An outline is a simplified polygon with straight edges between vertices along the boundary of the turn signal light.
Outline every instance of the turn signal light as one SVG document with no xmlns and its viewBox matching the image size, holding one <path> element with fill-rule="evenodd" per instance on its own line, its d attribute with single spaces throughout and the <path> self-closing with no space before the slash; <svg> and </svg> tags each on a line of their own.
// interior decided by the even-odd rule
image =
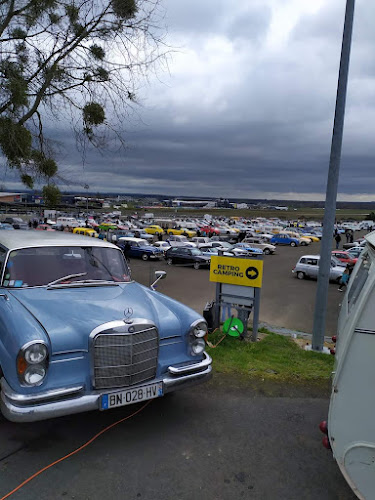
<svg viewBox="0 0 375 500">
<path fill-rule="evenodd" d="M 26 361 L 25 358 L 20 356 L 17 361 L 17 368 L 18 374 L 22 375 L 26 370 L 27 366 L 28 366 Z"/>
<path fill-rule="evenodd" d="M 327 421 L 323 420 L 325 421 L 321 421 L 319 425 L 319 428 L 322 433 L 328 435 L 328 428 Z"/>
<path fill-rule="evenodd" d="M 331 450 L 332 449 L 330 443 L 328 436 L 324 436 L 322 440 L 322 443 L 325 448 L 329 450 Z"/>
</svg>

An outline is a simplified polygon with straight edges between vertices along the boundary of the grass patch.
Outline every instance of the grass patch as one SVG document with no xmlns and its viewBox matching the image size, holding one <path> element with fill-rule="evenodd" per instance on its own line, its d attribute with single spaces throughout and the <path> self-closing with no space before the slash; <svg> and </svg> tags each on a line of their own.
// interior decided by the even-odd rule
<svg viewBox="0 0 375 500">
<path fill-rule="evenodd" d="M 285 336 L 268 332 L 263 339 L 255 343 L 240 340 L 226 336 L 222 342 L 215 348 L 206 347 L 208 352 L 212 357 L 214 369 L 217 373 L 229 374 L 238 376 L 242 379 L 265 379 L 283 382 L 318 383 L 329 381 L 333 368 L 334 358 L 325 354 L 303 350 L 292 340 Z M 209 336 L 209 340 L 214 346 L 220 339 L 223 334 L 219 331 Z"/>
</svg>

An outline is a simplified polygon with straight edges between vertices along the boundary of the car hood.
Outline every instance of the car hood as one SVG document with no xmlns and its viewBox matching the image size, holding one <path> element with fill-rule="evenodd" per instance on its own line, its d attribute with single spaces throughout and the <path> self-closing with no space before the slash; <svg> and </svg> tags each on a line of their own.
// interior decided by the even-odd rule
<svg viewBox="0 0 375 500">
<path fill-rule="evenodd" d="M 51 341 L 52 349 L 54 353 L 66 351 L 68 345 L 70 350 L 88 350 L 89 336 L 93 329 L 104 323 L 125 318 L 125 310 L 132 311 L 130 319 L 147 319 L 155 323 L 159 330 L 160 338 L 184 334 L 182 325 L 189 324 L 199 317 L 197 313 L 170 298 L 136 283 L 132 282 L 115 286 L 93 286 L 58 288 L 47 290 L 45 287 L 13 290 L 9 291 L 39 323 L 45 330 Z"/>
</svg>

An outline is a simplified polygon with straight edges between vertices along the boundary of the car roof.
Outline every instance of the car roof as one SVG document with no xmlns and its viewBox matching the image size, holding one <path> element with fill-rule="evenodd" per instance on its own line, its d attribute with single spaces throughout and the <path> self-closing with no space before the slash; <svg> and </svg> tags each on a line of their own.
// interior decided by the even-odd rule
<svg viewBox="0 0 375 500">
<path fill-rule="evenodd" d="M 26 231 L 22 230 L 17 230 L 13 231 L 0 231 L 0 244 L 10 250 L 14 249 L 45 246 L 89 246 L 119 248 L 112 244 L 97 238 L 88 238 L 87 236 L 83 236 L 66 232 L 51 232 L 31 230 Z"/>
<path fill-rule="evenodd" d="M 304 255 L 300 257 L 300 259 L 305 258 L 307 258 L 320 259 L 320 255 Z"/>
</svg>

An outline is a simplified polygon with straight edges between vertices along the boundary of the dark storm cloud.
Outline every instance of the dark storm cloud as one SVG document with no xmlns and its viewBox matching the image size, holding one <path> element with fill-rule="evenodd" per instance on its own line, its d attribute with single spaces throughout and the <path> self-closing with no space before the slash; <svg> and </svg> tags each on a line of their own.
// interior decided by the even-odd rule
<svg viewBox="0 0 375 500">
<path fill-rule="evenodd" d="M 166 20 L 171 37 L 169 43 L 179 48 L 170 61 L 170 74 L 158 80 L 152 80 L 141 96 L 141 123 L 126 123 L 125 138 L 129 147 L 124 151 L 112 151 L 101 155 L 90 149 L 83 165 L 81 156 L 75 151 L 73 139 L 66 140 L 60 151 L 61 175 L 70 181 L 66 188 L 81 187 L 87 182 L 93 191 L 143 192 L 181 195 L 247 197 L 286 196 L 298 198 L 324 196 L 328 167 L 344 15 L 344 2 L 337 0 L 322 2 L 320 7 L 295 0 L 236 1 L 218 0 L 169 0 L 165 2 Z M 375 118 L 375 64 L 373 54 L 375 35 L 372 25 L 375 7 L 364 0 L 357 0 L 339 193 L 373 196 L 375 144 L 373 137 Z M 63 131 L 59 133 L 51 130 L 51 135 L 60 138 L 69 136 Z"/>
</svg>

